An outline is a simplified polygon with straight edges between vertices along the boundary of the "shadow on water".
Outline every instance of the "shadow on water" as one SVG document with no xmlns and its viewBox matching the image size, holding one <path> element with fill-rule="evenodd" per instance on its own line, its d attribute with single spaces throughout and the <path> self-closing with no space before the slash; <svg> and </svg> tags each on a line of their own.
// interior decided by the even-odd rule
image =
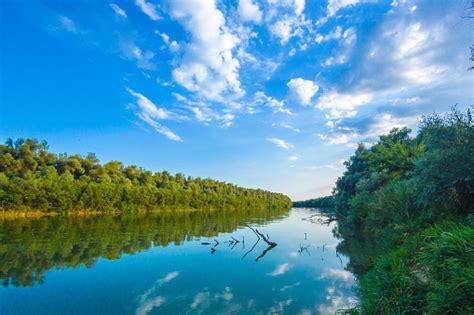
<svg viewBox="0 0 474 315">
<path fill-rule="evenodd" d="M 44 281 L 44 274 L 52 269 L 74 268 L 84 265 L 91 268 L 100 258 L 112 260 L 118 259 L 124 254 L 134 254 L 158 246 L 165 247 L 170 244 L 179 245 L 200 237 L 216 237 L 221 233 L 230 233 L 245 226 L 266 224 L 287 217 L 289 210 L 258 210 L 229 211 L 162 213 L 151 213 L 120 215 L 109 215 L 80 217 L 63 216 L 34 219 L 19 219 L 0 222 L 0 279 L 4 287 L 13 286 L 30 286 Z M 233 237 L 229 240 L 219 242 L 216 238 L 213 244 L 204 242 L 203 245 L 212 245 L 211 254 L 215 252 L 217 247 L 226 245 L 233 249 L 240 243 L 245 250 L 245 239 L 238 240 Z M 269 245 L 256 260 L 263 258 L 277 244 L 270 241 L 267 235 L 264 240 Z M 254 250 L 261 237 L 259 239 L 242 258 L 243 259 Z"/>
</svg>

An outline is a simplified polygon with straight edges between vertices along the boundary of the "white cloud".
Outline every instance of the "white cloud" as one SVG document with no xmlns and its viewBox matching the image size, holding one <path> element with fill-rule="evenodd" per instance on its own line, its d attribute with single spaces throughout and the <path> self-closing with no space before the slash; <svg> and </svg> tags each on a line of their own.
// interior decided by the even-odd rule
<svg viewBox="0 0 474 315">
<path fill-rule="evenodd" d="M 156 69 L 156 65 L 152 61 L 155 55 L 154 53 L 148 50 L 143 52 L 140 48 L 134 44 L 131 44 L 128 48 L 128 55 L 137 61 L 137 66 L 142 69 L 149 70 L 154 70 Z"/>
<path fill-rule="evenodd" d="M 298 16 L 302 14 L 305 8 L 305 0 L 268 0 L 269 4 L 275 7 L 282 7 L 287 8 L 293 10 L 294 14 Z"/>
<path fill-rule="evenodd" d="M 287 17 L 279 20 L 275 23 L 271 25 L 270 26 L 270 31 L 274 36 L 279 38 L 282 45 L 286 44 L 293 35 L 294 37 L 294 30 L 293 32 L 294 24 L 294 19 L 290 18 L 291 17 Z"/>
<path fill-rule="evenodd" d="M 395 117 L 391 114 L 386 113 L 380 114 L 375 117 L 374 123 L 369 126 L 368 131 L 364 133 L 364 136 L 368 138 L 377 139 L 381 135 L 385 135 L 389 133 L 393 128 L 401 128 L 405 127 L 414 128 L 419 121 L 419 117 L 415 115 L 416 116 L 399 117 Z"/>
<path fill-rule="evenodd" d="M 318 34 L 316 37 L 316 42 L 319 43 L 327 41 L 334 40 L 341 38 L 342 34 L 342 28 L 339 26 L 337 26 L 334 30 L 323 36 L 324 35 Z"/>
<path fill-rule="evenodd" d="M 163 40 L 171 52 L 176 52 L 180 49 L 180 45 L 175 41 L 174 40 L 170 40 L 170 38 L 166 33 L 162 33 L 158 31 L 155 31 Z"/>
<path fill-rule="evenodd" d="M 63 27 L 68 31 L 72 33 L 77 33 L 77 30 L 75 24 L 73 20 L 65 16 L 60 16 L 59 19 Z"/>
<path fill-rule="evenodd" d="M 289 271 L 290 267 L 288 263 L 285 263 L 278 265 L 275 270 L 269 273 L 268 274 L 268 275 L 273 276 L 279 276 L 284 274 Z"/>
<path fill-rule="evenodd" d="M 322 140 L 327 144 L 336 145 L 344 145 L 348 147 L 354 147 L 354 144 L 351 142 L 359 135 L 356 133 L 343 133 L 337 134 L 339 133 L 333 133 L 335 134 L 323 135 L 319 135 Z M 324 167 L 327 168 L 332 168 L 330 167 Z"/>
<path fill-rule="evenodd" d="M 254 97 L 251 105 L 254 106 L 258 106 L 262 105 L 267 106 L 271 108 L 276 112 L 277 112 L 285 113 L 290 115 L 293 113 L 292 112 L 284 107 L 285 102 L 283 101 L 277 100 L 276 98 L 269 96 L 266 95 L 263 91 L 259 91 L 254 94 Z"/>
<path fill-rule="evenodd" d="M 288 157 L 288 160 L 291 161 L 295 161 L 299 160 L 299 157 L 297 156 L 292 156 Z"/>
<path fill-rule="evenodd" d="M 316 107 L 322 110 L 330 110 L 330 115 L 326 118 L 333 119 L 353 117 L 357 112 L 355 111 L 356 107 L 366 104 L 370 103 L 373 98 L 373 94 L 369 92 L 347 93 L 340 93 L 336 91 L 330 91 L 321 95 L 318 100 Z"/>
<path fill-rule="evenodd" d="M 294 0 L 293 3 L 294 3 L 295 13 L 297 15 L 301 15 L 303 12 L 305 8 L 305 0 Z"/>
<path fill-rule="evenodd" d="M 229 31 L 225 24 L 225 18 L 222 12 L 218 9 L 213 1 L 196 1 L 176 0 L 170 2 L 171 8 L 171 16 L 183 25 L 186 30 L 191 33 L 191 41 L 185 47 L 184 56 L 172 73 L 175 81 L 187 89 L 200 95 L 210 100 L 222 102 L 239 98 L 245 93 L 240 84 L 238 70 L 240 65 L 238 59 L 233 57 L 233 50 L 237 48 L 241 40 Z"/>
<path fill-rule="evenodd" d="M 285 141 L 281 139 L 277 138 L 268 138 L 267 141 L 271 142 L 276 145 L 276 146 L 284 149 L 288 149 L 292 147 L 292 145 Z"/>
<path fill-rule="evenodd" d="M 287 129 L 291 130 L 298 133 L 301 131 L 300 129 L 293 126 L 285 123 L 281 123 L 280 126 Z"/>
<path fill-rule="evenodd" d="M 137 6 L 139 6 L 143 13 L 147 15 L 148 17 L 154 21 L 161 19 L 161 18 L 157 11 L 157 7 L 155 4 L 148 2 L 145 0 L 136 0 L 135 2 Z"/>
<path fill-rule="evenodd" d="M 335 15 L 340 9 L 358 4 L 362 1 L 358 0 L 329 0 L 328 3 L 327 9 L 327 13 L 330 17 L 331 16 Z"/>
<path fill-rule="evenodd" d="M 203 106 L 190 106 L 189 108 L 194 114 L 196 119 L 201 122 L 210 122 L 214 120 L 220 121 L 222 123 L 222 127 L 230 127 L 233 123 L 234 118 L 235 120 L 235 115 L 230 113 L 219 114 L 212 110 L 211 108 Z"/>
<path fill-rule="evenodd" d="M 295 78 L 290 80 L 287 84 L 287 86 L 290 90 L 290 95 L 297 100 L 300 104 L 305 105 L 310 105 L 311 99 L 317 92 L 319 88 L 313 81 L 309 80 L 305 80 L 301 78 Z"/>
<path fill-rule="evenodd" d="M 137 103 L 142 112 L 146 113 L 147 115 L 148 116 L 154 119 L 160 120 L 169 119 L 171 118 L 172 114 L 163 108 L 158 108 L 153 102 L 143 95 L 134 91 L 131 89 L 127 89 L 128 92 L 133 96 L 137 98 Z"/>
<path fill-rule="evenodd" d="M 176 115 L 162 108 L 158 108 L 153 102 L 143 95 L 139 93 L 127 88 L 127 90 L 132 96 L 136 97 L 139 110 L 136 114 L 142 121 L 146 123 L 152 127 L 158 132 L 166 136 L 171 140 L 176 141 L 182 141 L 182 139 L 168 128 L 158 123 L 158 120 L 170 119 L 174 119 L 178 118 Z"/>
<path fill-rule="evenodd" d="M 339 43 L 339 47 L 335 56 L 331 56 L 327 58 L 323 64 L 325 66 L 331 66 L 337 64 L 342 64 L 346 63 L 349 57 L 351 52 L 355 45 L 357 39 L 357 35 L 355 30 L 352 26 L 343 32 L 342 35 L 336 30 L 335 33 L 331 33 L 325 36 L 318 35 L 316 39 L 317 42 L 320 42 L 332 39 L 335 39 L 335 36 L 339 36 L 338 38 L 344 39 Z"/>
<path fill-rule="evenodd" d="M 110 3 L 110 6 L 117 15 L 124 18 L 127 18 L 127 15 L 125 11 L 120 7 L 116 4 L 114 3 Z"/>
<path fill-rule="evenodd" d="M 258 4 L 252 2 L 252 0 L 239 0 L 238 8 L 238 12 L 243 21 L 252 21 L 258 24 L 260 24 L 262 20 L 262 12 L 259 7 Z"/>
</svg>

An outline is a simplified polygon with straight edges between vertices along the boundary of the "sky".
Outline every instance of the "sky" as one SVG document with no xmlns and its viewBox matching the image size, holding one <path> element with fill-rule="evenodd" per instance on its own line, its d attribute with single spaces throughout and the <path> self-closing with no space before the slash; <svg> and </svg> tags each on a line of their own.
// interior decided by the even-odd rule
<svg viewBox="0 0 474 315">
<path fill-rule="evenodd" d="M 51 151 L 84 154 L 93 151 L 102 162 L 114 160 L 156 171 L 180 172 L 194 177 L 213 178 L 245 186 L 285 193 L 295 201 L 330 194 L 336 180 L 344 170 L 342 162 L 351 156 L 358 143 L 372 143 L 395 127 L 409 126 L 415 131 L 422 115 L 447 112 L 453 104 L 463 111 L 474 104 L 474 71 L 466 71 L 471 65 L 469 48 L 474 42 L 473 19 L 466 18 L 471 0 L 389 0 L 228 0 L 127 0 L 99 1 L 0 0 L 0 141 L 22 137 L 48 140 Z"/>
</svg>

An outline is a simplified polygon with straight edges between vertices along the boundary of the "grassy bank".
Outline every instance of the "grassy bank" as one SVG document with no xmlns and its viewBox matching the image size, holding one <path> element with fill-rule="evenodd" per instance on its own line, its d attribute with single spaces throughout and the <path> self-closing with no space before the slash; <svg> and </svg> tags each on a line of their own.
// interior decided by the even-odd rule
<svg viewBox="0 0 474 315">
<path fill-rule="evenodd" d="M 347 268 L 359 277 L 360 305 L 340 313 L 363 314 L 472 314 L 474 310 L 474 214 L 474 125 L 470 110 L 465 115 L 455 109 L 447 116 L 432 115 L 423 119 L 416 137 L 411 137 L 408 129 L 395 129 L 389 134 L 384 136 L 373 146 L 360 145 L 353 156 L 345 163 L 346 171 L 338 180 L 334 189 L 335 211 L 338 223 L 336 232 L 343 240 L 337 249 L 351 258 Z"/>
</svg>

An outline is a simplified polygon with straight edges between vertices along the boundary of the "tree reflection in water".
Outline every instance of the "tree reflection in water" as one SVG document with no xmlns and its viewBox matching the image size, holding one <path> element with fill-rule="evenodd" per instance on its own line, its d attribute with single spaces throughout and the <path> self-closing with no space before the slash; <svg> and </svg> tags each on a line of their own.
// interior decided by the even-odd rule
<svg viewBox="0 0 474 315">
<path fill-rule="evenodd" d="M 124 254 L 132 254 L 150 249 L 155 246 L 179 245 L 200 237 L 215 237 L 220 233 L 229 233 L 250 224 L 264 224 L 288 216 L 289 210 L 246 210 L 240 211 L 202 211 L 174 213 L 151 213 L 119 215 L 99 215 L 83 217 L 62 216 L 33 219 L 6 220 L 0 223 L 0 278 L 4 287 L 11 286 L 31 286 L 36 283 L 42 283 L 46 272 L 54 268 L 74 268 L 84 265 L 90 268 L 99 258 L 118 259 Z M 230 246 L 236 246 L 238 242 L 235 238 Z M 267 248 L 259 258 L 263 257 L 271 248 Z M 211 252 L 216 252 L 217 241 Z"/>
</svg>

